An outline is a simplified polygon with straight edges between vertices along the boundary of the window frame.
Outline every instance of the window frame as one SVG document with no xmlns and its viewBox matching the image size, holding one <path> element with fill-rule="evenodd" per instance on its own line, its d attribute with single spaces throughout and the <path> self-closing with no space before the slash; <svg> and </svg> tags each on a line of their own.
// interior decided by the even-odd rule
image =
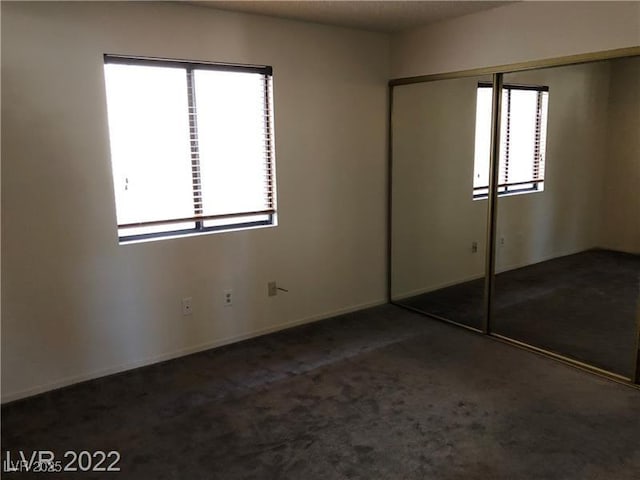
<svg viewBox="0 0 640 480">
<path fill-rule="evenodd" d="M 532 91 L 537 92 L 536 125 L 534 145 L 535 145 L 533 156 L 531 163 L 534 170 L 540 171 L 540 165 L 546 164 L 546 152 L 541 153 L 540 148 L 541 144 L 542 114 L 542 99 L 544 93 L 549 93 L 549 87 L 544 85 L 503 84 L 502 88 L 504 97 L 506 92 L 506 102 L 507 106 L 506 111 L 502 111 L 502 119 L 506 122 L 505 135 L 506 139 L 505 152 L 505 160 L 506 182 L 497 184 L 498 196 L 506 196 L 516 194 L 539 192 L 544 191 L 539 187 L 544 186 L 544 174 L 538 179 L 534 178 L 530 181 L 508 182 L 509 157 L 510 143 L 509 144 L 511 115 L 510 116 L 511 98 L 511 90 Z M 489 194 L 488 190 L 489 186 L 472 187 L 473 197 L 474 200 L 488 199 Z M 478 82 L 476 93 L 479 88 L 493 88 L 493 84 L 489 82 Z M 527 187 L 513 188 L 508 187 L 516 187 L 525 185 Z M 480 193 L 476 193 L 478 190 L 487 192 Z M 544 160 L 540 161 L 542 156 L 544 156 Z M 546 146 L 546 138 L 544 143 Z"/>
<path fill-rule="evenodd" d="M 183 60 L 110 54 L 103 54 L 103 65 L 111 64 L 162 67 L 175 67 L 185 69 L 188 104 L 188 117 L 190 137 L 190 148 L 194 215 L 189 217 L 165 220 L 156 220 L 123 224 L 117 223 L 118 241 L 122 244 L 147 240 L 188 236 L 217 232 L 242 230 L 260 227 L 276 226 L 277 205 L 276 200 L 272 84 L 273 70 L 271 66 Z M 197 106 L 195 96 L 195 82 L 193 73 L 195 69 L 259 74 L 264 76 L 264 98 L 263 113 L 265 117 L 266 167 L 268 174 L 267 194 L 270 198 L 271 208 L 257 211 L 210 215 L 203 215 L 201 192 L 196 186 L 201 177 L 197 125 Z M 194 228 L 170 230 L 149 233 L 122 235 L 122 229 L 176 224 L 194 222 Z M 257 216 L 266 216 L 266 219 L 212 226 L 205 226 L 205 221 Z"/>
</svg>

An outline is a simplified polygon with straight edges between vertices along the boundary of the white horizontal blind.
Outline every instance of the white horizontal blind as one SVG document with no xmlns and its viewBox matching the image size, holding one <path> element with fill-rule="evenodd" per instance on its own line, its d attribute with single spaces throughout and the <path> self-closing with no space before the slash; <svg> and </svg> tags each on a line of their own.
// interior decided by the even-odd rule
<svg viewBox="0 0 640 480">
<path fill-rule="evenodd" d="M 135 235 L 156 233 L 167 229 L 161 225 L 145 225 L 145 223 L 193 216 L 189 138 L 188 124 L 185 120 L 188 106 L 184 72 L 175 68 L 113 64 L 106 64 L 105 72 L 112 165 L 118 224 L 142 224 L 127 231 L 125 235 Z M 174 225 L 171 229 L 192 228 L 196 225 L 192 222 Z"/>
<path fill-rule="evenodd" d="M 508 147 L 504 152 L 502 163 L 506 166 L 502 183 L 507 185 L 511 183 L 531 180 L 532 165 L 534 158 L 535 129 L 536 121 L 536 92 L 530 91 L 515 91 L 509 88 L 508 92 L 509 112 L 507 124 L 508 130 L 507 142 Z"/>
<path fill-rule="evenodd" d="M 487 196 L 489 179 L 489 166 L 491 135 L 492 88 L 477 88 L 476 115 L 476 122 L 474 168 L 473 188 L 474 196 L 483 195 Z"/>
<path fill-rule="evenodd" d="M 500 156 L 498 168 L 498 193 L 510 193 L 530 191 L 541 191 L 544 187 L 544 173 L 548 95 L 547 87 L 504 85 L 503 96 L 500 142 Z M 492 89 L 490 85 L 480 84 L 477 94 L 476 133 L 476 146 L 474 164 L 474 197 L 479 198 L 487 197 L 488 192 L 490 125 L 491 112 L 490 103 Z"/>
<path fill-rule="evenodd" d="M 549 92 L 538 92 L 537 101 L 536 133 L 533 172 L 533 179 L 540 182 L 537 189 L 541 190 L 544 188 L 545 168 L 546 146 L 548 111 L 548 102 Z"/>
<path fill-rule="evenodd" d="M 135 239 L 154 234 L 176 234 L 274 223 L 275 205 L 271 72 L 269 67 L 218 65 L 105 56 L 105 74 L 119 234 L 121 240 Z"/>
<path fill-rule="evenodd" d="M 200 156 L 202 211 L 205 216 L 243 212 L 255 212 L 273 209 L 272 181 L 269 159 L 271 155 L 267 112 L 257 107 L 266 103 L 265 75 L 205 70 L 194 70 L 194 79 L 198 117 L 198 132 Z"/>
</svg>

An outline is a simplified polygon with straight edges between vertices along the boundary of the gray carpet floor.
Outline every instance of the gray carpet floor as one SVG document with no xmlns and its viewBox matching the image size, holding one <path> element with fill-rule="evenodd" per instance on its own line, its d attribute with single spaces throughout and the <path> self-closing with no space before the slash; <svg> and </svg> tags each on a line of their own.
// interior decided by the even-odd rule
<svg viewBox="0 0 640 480">
<path fill-rule="evenodd" d="M 59 457 L 67 450 L 119 450 L 121 473 L 34 474 L 5 474 L 3 478 L 248 479 L 330 480 L 335 479 L 432 479 L 461 480 L 516 479 L 637 480 L 640 469 L 640 391 L 586 373 L 554 361 L 390 305 L 386 305 L 93 381 L 2 406 L 2 449 L 12 451 L 41 449 L 54 450 Z"/>
<path fill-rule="evenodd" d="M 637 329 L 636 310 L 640 293 L 640 256 L 605 250 L 590 250 L 584 252 L 543 262 L 497 275 L 492 330 L 496 333 L 574 358 L 628 377 L 633 374 Z M 483 305 L 484 280 L 476 280 L 403 300 L 402 304 L 481 329 Z"/>
</svg>

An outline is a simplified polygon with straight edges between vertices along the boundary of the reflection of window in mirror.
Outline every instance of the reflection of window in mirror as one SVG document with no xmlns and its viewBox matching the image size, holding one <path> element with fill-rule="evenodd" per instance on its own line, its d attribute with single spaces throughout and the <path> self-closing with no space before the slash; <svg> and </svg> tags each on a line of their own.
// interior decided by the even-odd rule
<svg viewBox="0 0 640 480">
<path fill-rule="evenodd" d="M 498 190 L 499 195 L 534 192 L 539 192 L 544 189 L 545 151 L 547 123 L 548 86 L 503 85 L 500 156 Z M 473 196 L 476 199 L 486 198 L 488 194 L 491 121 L 492 85 L 487 83 L 478 83 L 477 95 Z"/>
</svg>

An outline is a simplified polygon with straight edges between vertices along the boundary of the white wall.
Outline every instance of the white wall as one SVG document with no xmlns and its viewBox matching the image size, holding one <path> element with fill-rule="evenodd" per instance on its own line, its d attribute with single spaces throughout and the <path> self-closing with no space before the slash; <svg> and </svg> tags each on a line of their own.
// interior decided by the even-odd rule
<svg viewBox="0 0 640 480">
<path fill-rule="evenodd" d="M 504 75 L 504 83 L 549 85 L 549 98 L 544 191 L 535 194 L 500 197 L 498 204 L 498 236 L 505 239 L 505 244 L 497 249 L 497 270 L 510 269 L 593 248 L 600 247 L 602 196 L 602 185 L 606 164 L 607 117 L 610 81 L 608 61 L 561 67 Z"/>
<path fill-rule="evenodd" d="M 2 372 L 2 399 L 6 401 L 67 384 L 268 331 L 385 301 L 385 229 L 386 95 L 388 39 L 382 35 L 165 3 L 2 3 Z M 121 246 L 117 243 L 102 63 L 103 53 L 273 65 L 279 212 L 279 227 Z M 266 284 L 273 279 L 291 291 L 268 299 Z M 193 296 L 194 314 L 186 318 L 181 316 L 180 298 Z M 234 288 L 234 307 L 222 307 L 222 291 Z"/>
<path fill-rule="evenodd" d="M 640 2 L 595 2 L 561 1 L 544 2 L 529 1 L 516 3 L 437 23 L 392 37 L 391 59 L 391 78 L 397 78 L 486 67 L 636 46 L 640 46 Z"/>
<path fill-rule="evenodd" d="M 476 94 L 478 81 L 487 79 L 474 77 L 394 87 L 393 96 L 392 137 L 393 156 L 392 221 L 392 298 L 396 299 L 440 288 L 481 276 L 484 270 L 487 202 L 472 200 L 474 157 Z M 474 241 L 478 242 L 478 253 L 472 253 L 471 247 Z"/>
<path fill-rule="evenodd" d="M 640 56 L 627 59 L 620 59 L 611 62 L 611 85 L 609 99 L 606 173 L 604 178 L 603 221 L 601 245 L 607 248 L 640 254 Z"/>
<path fill-rule="evenodd" d="M 474 156 L 476 93 L 478 82 L 487 78 L 473 77 L 395 87 L 394 92 L 393 135 L 393 298 L 402 298 L 483 276 L 484 271 L 487 200 L 472 200 Z M 502 271 L 600 246 L 601 214 L 607 128 L 607 102 L 609 95 L 609 64 L 602 62 L 505 75 L 505 83 L 549 85 L 548 127 L 544 192 L 499 197 L 498 206 L 498 235 L 506 240 L 497 253 L 497 270 Z M 471 244 L 475 240 L 479 245 L 479 253 L 472 253 Z M 633 223 L 633 217 L 626 217 L 626 223 Z"/>
</svg>

